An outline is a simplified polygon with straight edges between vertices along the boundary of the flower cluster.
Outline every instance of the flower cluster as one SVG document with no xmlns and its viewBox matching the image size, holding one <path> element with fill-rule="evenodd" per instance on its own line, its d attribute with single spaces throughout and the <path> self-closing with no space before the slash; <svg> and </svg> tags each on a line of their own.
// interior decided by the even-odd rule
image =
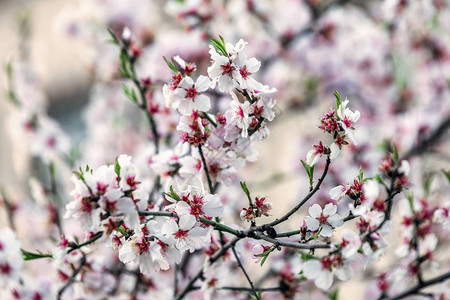
<svg viewBox="0 0 450 300">
<path fill-rule="evenodd" d="M 336 110 L 331 110 L 321 118 L 321 124 L 319 127 L 325 132 L 329 133 L 333 139 L 333 143 L 328 147 L 324 146 L 321 141 L 312 147 L 315 149 L 308 151 L 306 163 L 310 166 L 314 166 L 322 155 L 329 155 L 330 159 L 336 158 L 339 154 L 343 146 L 348 144 L 349 139 L 354 145 L 358 145 L 354 137 L 353 131 L 355 130 L 354 125 L 360 118 L 360 112 L 357 110 L 353 112 L 347 107 L 349 100 L 345 99 L 342 103 L 339 95 L 336 91 L 335 96 L 337 100 L 337 106 Z"/>
</svg>

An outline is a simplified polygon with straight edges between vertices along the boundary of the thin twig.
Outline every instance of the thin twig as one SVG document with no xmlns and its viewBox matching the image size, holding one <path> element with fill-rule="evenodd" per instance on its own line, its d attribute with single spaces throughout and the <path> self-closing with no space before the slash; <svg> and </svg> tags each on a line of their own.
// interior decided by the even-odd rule
<svg viewBox="0 0 450 300">
<path fill-rule="evenodd" d="M 256 291 L 253 283 L 245 269 L 241 262 L 237 253 L 234 246 L 231 247 L 231 248 L 234 255 L 238 264 L 238 265 L 241 269 L 244 275 L 249 283 L 251 287 L 251 292 L 256 296 L 254 297 L 258 298 L 258 295 Z"/>
<path fill-rule="evenodd" d="M 87 256 L 83 255 L 79 265 L 77 269 L 75 269 L 72 275 L 68 280 L 64 286 L 59 289 L 57 295 L 57 299 L 60 300 L 65 290 L 74 282 L 75 278 L 79 273 L 85 264 L 86 262 L 86 257 Z"/>
<path fill-rule="evenodd" d="M 266 225 L 270 226 L 274 226 L 279 224 L 285 221 L 292 215 L 296 212 L 314 195 L 319 189 L 323 181 L 327 174 L 329 166 L 331 162 L 329 155 L 328 154 L 326 161 L 325 167 L 321 177 L 320 178 L 312 191 L 311 191 L 303 198 L 301 202 L 284 215 L 274 221 L 267 224 Z"/>
</svg>

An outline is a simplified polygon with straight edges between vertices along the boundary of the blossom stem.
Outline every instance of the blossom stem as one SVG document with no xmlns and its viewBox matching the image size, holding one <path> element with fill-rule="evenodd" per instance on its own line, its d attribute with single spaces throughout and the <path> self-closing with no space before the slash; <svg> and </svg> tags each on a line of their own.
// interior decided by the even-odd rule
<svg viewBox="0 0 450 300">
<path fill-rule="evenodd" d="M 279 233 L 278 232 L 277 237 L 288 237 L 302 233 L 301 232 L 301 230 L 297 230 L 293 231 L 281 233 Z"/>
<path fill-rule="evenodd" d="M 209 189 L 211 194 L 215 193 L 214 192 L 214 189 L 212 184 L 212 180 L 211 180 L 208 168 L 206 162 L 206 160 L 203 153 L 202 147 L 199 143 L 198 147 L 199 153 L 200 154 L 203 166 L 203 168 L 205 172 L 208 184 Z"/>
<path fill-rule="evenodd" d="M 241 269 L 244 275 L 249 283 L 251 287 L 251 291 L 255 296 L 258 300 L 258 295 L 256 291 L 253 283 L 245 269 L 241 262 L 237 253 L 234 246 L 231 247 L 231 248 L 234 255 L 238 264 L 238 265 Z"/>
<path fill-rule="evenodd" d="M 102 237 L 103 233 L 103 231 L 100 231 L 96 233 L 92 238 L 85 242 L 81 244 L 79 244 L 71 248 L 68 252 L 68 254 L 72 252 L 85 246 L 93 243 Z"/>
<path fill-rule="evenodd" d="M 299 249 L 328 249 L 332 248 L 332 244 L 310 244 L 295 242 L 284 241 L 282 240 L 270 238 L 269 236 L 259 233 L 255 233 L 255 237 L 269 242 L 277 245 L 282 246 Z"/>
<path fill-rule="evenodd" d="M 265 225 L 272 226 L 272 227 L 286 221 L 292 215 L 296 212 L 314 195 L 319 189 L 322 183 L 328 172 L 329 166 L 331 162 L 330 156 L 328 154 L 327 157 L 325 167 L 321 177 L 320 178 L 312 191 L 309 192 L 303 199 L 303 200 L 283 216 L 270 223 L 269 223 Z"/>
<path fill-rule="evenodd" d="M 57 295 L 57 299 L 60 300 L 65 290 L 74 282 L 75 278 L 79 273 L 83 267 L 86 263 L 86 257 L 87 256 L 83 255 L 79 265 L 77 269 L 75 269 L 72 275 L 68 280 L 64 286 L 59 289 Z"/>
<path fill-rule="evenodd" d="M 215 127 L 219 126 L 217 124 L 211 117 L 208 113 L 204 112 L 203 113 L 202 115 Z"/>
<path fill-rule="evenodd" d="M 221 223 L 201 217 L 199 219 L 200 222 L 214 227 L 217 231 L 227 232 L 234 235 L 238 237 L 244 237 L 243 232 L 233 229 Z M 172 212 L 164 211 L 139 211 L 140 216 L 141 215 L 150 216 L 158 216 L 171 217 L 178 218 L 178 215 Z"/>
</svg>

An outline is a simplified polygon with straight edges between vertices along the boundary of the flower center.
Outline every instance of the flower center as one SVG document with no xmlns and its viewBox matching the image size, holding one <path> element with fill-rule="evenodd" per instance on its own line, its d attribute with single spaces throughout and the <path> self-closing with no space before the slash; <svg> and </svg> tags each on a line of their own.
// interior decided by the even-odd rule
<svg viewBox="0 0 450 300">
<path fill-rule="evenodd" d="M 327 219 L 328 217 L 322 214 L 321 214 L 318 219 L 319 223 L 323 225 L 323 224 L 327 224 Z"/>
<path fill-rule="evenodd" d="M 242 78 L 246 79 L 247 78 L 249 74 L 247 69 L 245 65 L 244 67 L 240 68 L 240 75 L 241 73 Z"/>
<path fill-rule="evenodd" d="M 180 229 L 175 233 L 175 238 L 179 239 L 183 239 L 184 238 L 188 235 L 188 231 Z"/>
<path fill-rule="evenodd" d="M 222 75 L 227 75 L 231 76 L 233 71 L 236 68 L 229 63 L 225 65 L 222 65 L 221 67 L 222 71 Z"/>
<path fill-rule="evenodd" d="M 198 94 L 198 93 L 194 87 L 189 88 L 186 92 L 186 97 L 193 100 Z"/>
</svg>

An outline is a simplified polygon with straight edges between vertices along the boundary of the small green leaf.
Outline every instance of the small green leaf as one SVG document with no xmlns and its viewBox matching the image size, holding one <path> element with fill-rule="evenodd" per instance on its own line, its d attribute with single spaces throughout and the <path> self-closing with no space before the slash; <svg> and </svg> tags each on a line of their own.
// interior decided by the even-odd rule
<svg viewBox="0 0 450 300">
<path fill-rule="evenodd" d="M 120 226 L 116 229 L 124 236 L 128 235 L 126 233 L 125 227 L 124 229 L 123 225 Z"/>
<path fill-rule="evenodd" d="M 110 42 L 116 45 L 119 45 L 119 42 L 116 36 L 112 30 L 111 29 L 107 29 L 108 32 L 111 38 Z"/>
<path fill-rule="evenodd" d="M 179 201 L 181 201 L 181 199 L 179 195 L 174 192 L 173 187 L 174 186 L 170 186 L 170 194 L 168 193 L 163 193 L 166 195 L 172 198 L 178 202 Z"/>
<path fill-rule="evenodd" d="M 173 63 L 173 58 L 172 61 L 169 61 L 164 55 L 163 58 L 167 65 L 173 72 L 177 73 L 179 72 L 175 65 L 174 61 Z"/>
<path fill-rule="evenodd" d="M 72 172 L 81 180 L 84 181 L 84 177 L 82 173 L 75 171 Z"/>
<path fill-rule="evenodd" d="M 118 162 L 118 158 L 116 158 L 115 163 L 114 170 L 119 179 L 120 182 L 120 170 L 121 168 Z"/>
<path fill-rule="evenodd" d="M 23 260 L 31 260 L 43 258 L 52 258 L 52 254 L 37 253 L 33 253 L 25 250 L 24 249 L 20 249 L 21 251 Z"/>
<path fill-rule="evenodd" d="M 396 166 L 398 167 L 399 165 L 399 159 L 398 152 L 397 148 L 395 144 L 392 144 L 392 157 Z"/>
<path fill-rule="evenodd" d="M 363 182 L 364 177 L 363 174 L 362 166 L 361 164 L 359 171 L 358 178 L 359 182 Z"/>
<path fill-rule="evenodd" d="M 447 171 L 443 169 L 441 170 L 447 179 L 450 184 L 450 171 Z"/>
<path fill-rule="evenodd" d="M 341 105 L 341 99 L 340 95 L 338 91 L 336 91 L 335 90 L 334 95 L 336 99 L 336 106 L 338 109 Z"/>
<path fill-rule="evenodd" d="M 138 104 L 138 101 L 137 96 L 134 89 L 129 87 L 125 85 L 122 85 L 122 88 L 124 93 L 133 103 Z"/>
<path fill-rule="evenodd" d="M 332 300 L 338 300 L 338 297 L 339 291 L 337 288 L 336 290 L 330 293 L 329 295 L 329 299 Z"/>
</svg>

